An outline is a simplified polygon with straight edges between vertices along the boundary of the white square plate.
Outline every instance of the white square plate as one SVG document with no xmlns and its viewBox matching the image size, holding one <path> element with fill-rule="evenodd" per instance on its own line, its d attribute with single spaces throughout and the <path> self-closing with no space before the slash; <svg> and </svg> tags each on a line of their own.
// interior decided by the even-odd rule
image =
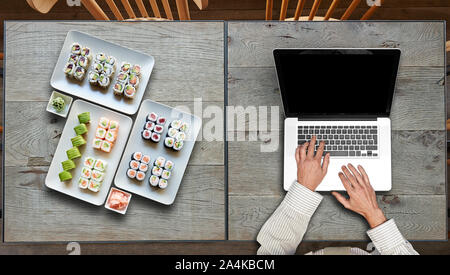
<svg viewBox="0 0 450 275">
<path fill-rule="evenodd" d="M 104 203 L 110 187 L 121 156 L 126 144 L 132 125 L 132 119 L 127 116 L 81 100 L 76 100 L 73 104 L 61 136 L 47 175 L 45 182 L 47 187 L 98 206 Z M 87 143 L 79 148 L 82 155 L 81 158 L 75 159 L 76 168 L 71 170 L 72 176 L 72 180 L 65 182 L 60 182 L 58 174 L 63 171 L 61 162 L 67 159 L 66 150 L 72 148 L 71 138 L 75 137 L 76 134 L 73 128 L 79 124 L 78 114 L 90 111 L 91 121 L 88 125 L 88 133 L 84 135 Z M 95 193 L 87 189 L 80 189 L 78 186 L 78 180 L 81 174 L 84 158 L 90 156 L 97 159 L 101 159 L 107 162 L 106 175 L 99 192 Z M 119 122 L 119 127 L 117 139 L 110 153 L 107 153 L 93 148 L 92 143 L 99 120 L 102 116 Z"/>
<path fill-rule="evenodd" d="M 76 31 L 69 31 L 67 35 L 51 78 L 51 86 L 56 89 L 67 93 L 130 115 L 132 115 L 136 113 L 143 98 L 154 64 L 154 58 L 150 56 L 94 37 L 84 33 Z M 141 67 L 141 79 L 134 99 L 125 99 L 124 96 L 115 96 L 112 89 L 122 62 L 128 62 L 132 64 L 139 64 Z M 71 45 L 76 42 L 83 46 L 90 47 L 93 58 L 86 72 L 86 77 L 81 81 L 68 78 L 63 71 L 65 65 L 70 55 Z M 114 56 L 116 59 L 116 71 L 111 78 L 111 83 L 106 90 L 90 84 L 87 75 L 92 69 L 92 65 L 96 54 L 102 52 L 109 56 Z"/>
<path fill-rule="evenodd" d="M 202 122 L 200 118 L 165 105 L 149 100 L 144 100 L 139 111 L 128 142 L 114 180 L 115 185 L 122 189 L 167 205 L 171 205 L 174 201 L 180 185 L 198 134 L 201 128 Z M 167 160 L 172 160 L 174 163 L 172 174 L 168 181 L 168 187 L 165 189 L 160 189 L 150 186 L 148 182 L 154 162 L 158 156 L 162 156 Z M 167 134 L 168 127 L 174 119 L 179 119 L 185 122 L 189 123 L 190 129 L 183 147 L 179 152 L 164 146 L 164 139 Z M 168 120 L 167 121 L 159 143 L 155 143 L 149 140 L 144 140 L 141 133 L 145 124 L 147 115 L 152 112 L 164 117 Z M 126 174 L 132 154 L 138 151 L 150 156 L 151 160 L 145 179 L 141 182 L 128 178 Z"/>
</svg>

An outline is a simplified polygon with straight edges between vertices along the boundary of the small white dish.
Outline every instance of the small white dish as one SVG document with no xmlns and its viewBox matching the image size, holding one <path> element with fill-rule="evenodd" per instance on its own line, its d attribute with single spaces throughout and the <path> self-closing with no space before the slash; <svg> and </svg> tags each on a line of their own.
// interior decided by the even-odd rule
<svg viewBox="0 0 450 275">
<path fill-rule="evenodd" d="M 62 94 L 56 91 L 53 91 L 52 93 L 46 109 L 49 112 L 60 116 L 66 118 L 69 112 L 73 99 L 72 97 Z M 58 112 L 52 105 L 52 101 L 57 97 L 61 97 L 64 101 L 65 102 L 65 106 L 64 109 Z"/>
<path fill-rule="evenodd" d="M 132 194 L 129 193 L 119 189 L 112 187 L 109 192 L 105 205 L 105 208 L 110 210 L 124 215 L 126 212 L 128 208 L 129 204 L 131 200 Z M 119 192 L 124 194 L 128 196 L 127 204 L 126 208 L 122 210 L 118 210 L 110 207 L 109 205 L 109 201 L 111 196 L 113 192 Z"/>
</svg>

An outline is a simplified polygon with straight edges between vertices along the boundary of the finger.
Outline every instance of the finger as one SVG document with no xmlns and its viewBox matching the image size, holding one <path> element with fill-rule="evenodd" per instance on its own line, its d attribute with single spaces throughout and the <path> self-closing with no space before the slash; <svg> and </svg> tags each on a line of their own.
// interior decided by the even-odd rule
<svg viewBox="0 0 450 275">
<path fill-rule="evenodd" d="M 295 157 L 297 164 L 300 162 L 300 152 L 301 146 L 299 145 L 296 149 L 295 153 Z"/>
<path fill-rule="evenodd" d="M 321 160 L 323 155 L 325 143 L 326 142 L 322 141 L 319 144 L 319 146 L 315 156 L 315 158 Z"/>
<path fill-rule="evenodd" d="M 306 148 L 307 148 L 309 144 L 310 143 L 306 142 L 302 145 L 301 144 L 300 153 L 300 159 L 305 159 L 306 157 Z"/>
<path fill-rule="evenodd" d="M 342 166 L 342 170 L 345 175 L 352 185 L 354 187 L 358 186 L 359 185 L 354 175 L 350 172 L 346 166 Z"/>
<path fill-rule="evenodd" d="M 348 199 L 347 199 L 343 196 L 340 194 L 336 192 L 332 192 L 332 194 L 344 207 L 348 209 L 350 208 L 350 204 Z"/>
<path fill-rule="evenodd" d="M 369 189 L 373 189 L 370 183 L 369 177 L 368 176 L 366 172 L 362 166 L 360 165 L 358 165 L 358 169 L 361 173 L 365 183 L 371 188 Z"/>
<path fill-rule="evenodd" d="M 330 155 L 331 154 L 327 153 L 324 158 L 322 165 L 322 170 L 325 175 L 327 172 L 330 160 Z"/>
<path fill-rule="evenodd" d="M 313 135 L 311 140 L 310 141 L 308 148 L 307 157 L 309 158 L 313 158 L 314 156 L 314 150 L 316 142 L 316 137 L 317 136 Z"/>
<path fill-rule="evenodd" d="M 352 173 L 356 178 L 359 184 L 364 185 L 365 185 L 362 175 L 360 174 L 352 164 L 348 164 L 348 167 Z"/>
<path fill-rule="evenodd" d="M 352 187 L 351 184 L 346 177 L 342 172 L 338 172 L 340 173 L 338 175 L 341 180 L 341 183 L 342 181 L 344 188 L 348 191 L 346 192 L 350 192 L 352 191 Z"/>
</svg>

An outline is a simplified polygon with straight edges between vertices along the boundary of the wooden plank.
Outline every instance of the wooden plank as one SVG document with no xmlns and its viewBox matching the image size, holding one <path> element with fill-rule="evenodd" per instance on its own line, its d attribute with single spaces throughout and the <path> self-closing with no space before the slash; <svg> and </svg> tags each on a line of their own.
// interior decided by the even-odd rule
<svg viewBox="0 0 450 275">
<path fill-rule="evenodd" d="M 137 196 L 133 196 L 126 215 L 122 216 L 107 210 L 103 207 L 98 207 L 84 203 L 60 193 L 47 189 L 43 183 L 48 167 L 8 167 L 5 171 L 6 180 L 5 191 L 5 242 L 32 241 L 100 241 L 148 240 L 223 240 L 225 235 L 224 214 L 224 166 L 188 166 L 174 204 L 168 207 Z"/>
<path fill-rule="evenodd" d="M 445 102 L 444 98 L 445 90 L 443 79 L 445 74 L 445 67 L 400 67 L 391 116 L 393 130 L 445 130 Z M 275 68 L 273 66 L 265 68 L 229 68 L 228 74 L 229 104 L 232 106 L 278 106 L 279 110 L 279 124 L 282 130 L 284 120 L 284 116 L 279 87 L 277 81 Z M 247 130 L 249 123 L 249 118 L 245 117 Z M 261 121 L 265 125 L 269 125 L 266 119 Z M 427 101 L 427 105 L 422 103 Z M 240 118 L 244 119 L 241 114 Z M 229 129 L 233 131 L 237 129 Z"/>
<path fill-rule="evenodd" d="M 370 22 L 343 22 L 337 21 L 334 22 L 229 22 L 228 28 L 229 32 L 229 46 L 228 50 L 229 58 L 229 67 L 273 67 L 273 57 L 272 52 L 274 48 L 327 47 L 371 47 L 377 48 L 382 47 L 399 47 L 402 51 L 401 66 L 444 66 L 444 22 L 379 22 L 375 24 Z M 363 39 L 361 33 L 365 34 Z M 253 35 L 258 32 L 258 36 Z"/>
<path fill-rule="evenodd" d="M 445 131 L 392 131 L 392 190 L 383 194 L 404 195 L 446 195 L 445 187 L 446 183 L 445 174 L 446 165 L 445 144 Z M 258 134 L 259 141 L 250 141 L 246 132 L 246 141 L 233 141 L 228 143 L 229 152 L 228 156 L 229 194 L 243 196 L 280 196 L 285 193 L 282 188 L 283 170 L 283 146 L 284 136 L 283 132 L 275 132 L 271 140 L 267 135 Z M 261 152 L 261 145 L 266 146 L 271 145 L 277 149 L 273 152 Z M 242 168 L 245 163 L 245 169 Z"/>
<path fill-rule="evenodd" d="M 407 195 L 399 195 L 397 196 L 377 196 L 378 204 L 388 218 L 394 218 L 400 230 L 406 239 L 417 240 L 446 240 L 446 227 L 442 220 L 446 218 L 446 195 L 427 196 Z M 305 235 L 304 240 L 369 240 L 366 234 L 368 226 L 361 216 L 345 209 L 330 194 L 325 194 L 319 207 L 312 218 Z M 230 240 L 255 240 L 260 228 L 277 207 L 282 199 L 278 196 L 229 196 L 229 234 Z"/>
<path fill-rule="evenodd" d="M 49 22 L 7 22 L 7 47 L 6 100 L 33 100 L 44 101 L 48 100 L 48 94 L 44 91 L 50 91 L 49 82 L 66 35 L 69 30 L 81 30 L 95 36 L 154 56 L 156 61 L 152 75 L 146 90 L 146 98 L 163 101 L 169 94 L 178 101 L 187 101 L 200 97 L 205 101 L 223 101 L 223 22 L 136 22 L 132 23 L 108 22 L 66 22 L 57 24 Z M 27 93 L 14 92 L 16 86 Z M 204 68 L 208 68 L 208 74 L 207 79 L 204 73 Z M 30 80 L 25 82 L 18 80 L 22 78 Z M 31 66 L 27 64 L 40 64 L 40 66 Z"/>
</svg>

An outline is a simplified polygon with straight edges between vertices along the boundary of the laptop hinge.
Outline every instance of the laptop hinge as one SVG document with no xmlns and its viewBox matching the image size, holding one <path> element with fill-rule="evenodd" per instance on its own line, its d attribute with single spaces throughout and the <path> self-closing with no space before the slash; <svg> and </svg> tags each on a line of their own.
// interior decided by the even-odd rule
<svg viewBox="0 0 450 275">
<path fill-rule="evenodd" d="M 305 121 L 377 121 L 377 117 L 375 116 L 365 116 L 351 117 L 345 116 L 347 117 L 324 116 L 300 116 L 299 115 L 298 120 Z"/>
</svg>

